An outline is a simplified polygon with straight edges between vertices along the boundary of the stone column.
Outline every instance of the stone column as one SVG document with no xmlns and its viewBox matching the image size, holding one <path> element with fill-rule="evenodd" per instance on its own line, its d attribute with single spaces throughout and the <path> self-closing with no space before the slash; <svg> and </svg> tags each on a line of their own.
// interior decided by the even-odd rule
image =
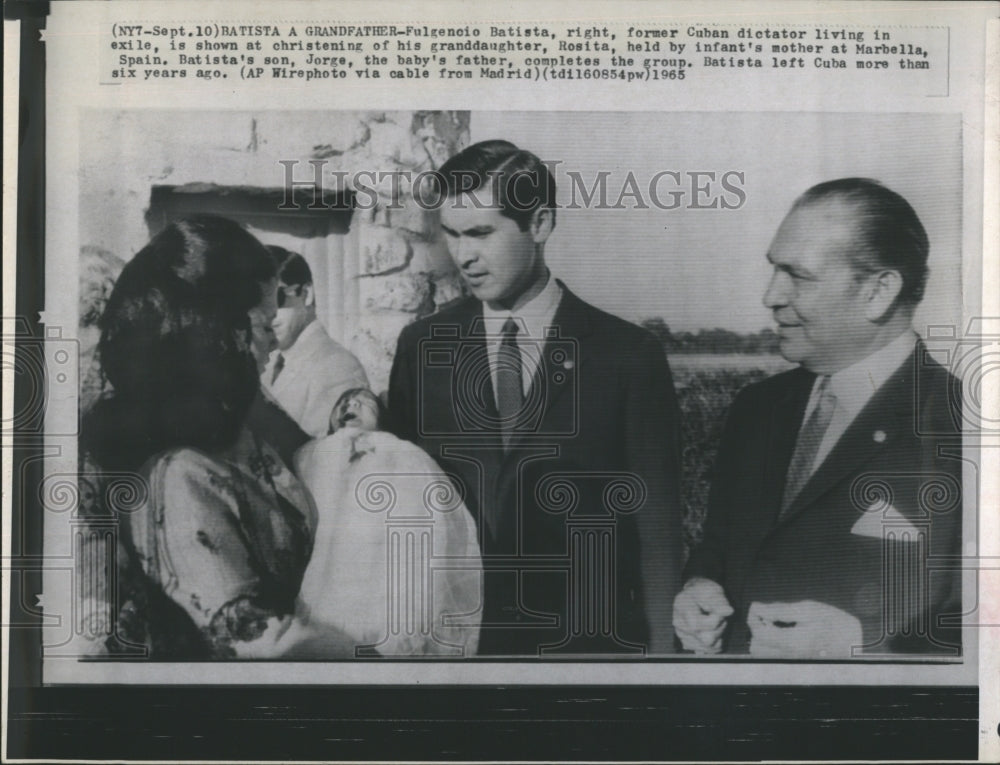
<svg viewBox="0 0 1000 765">
<path fill-rule="evenodd" d="M 347 342 L 367 370 L 373 389 L 381 394 L 386 388 L 398 333 L 405 325 L 462 296 L 462 286 L 440 235 L 437 211 L 421 209 L 412 196 L 411 180 L 421 173 L 436 169 L 469 143 L 469 113 L 453 111 L 377 112 L 362 115 L 355 145 L 329 159 L 331 166 L 367 189 L 356 188 L 360 202 L 352 223 L 352 238 L 357 244 L 357 315 L 348 319 Z"/>
</svg>

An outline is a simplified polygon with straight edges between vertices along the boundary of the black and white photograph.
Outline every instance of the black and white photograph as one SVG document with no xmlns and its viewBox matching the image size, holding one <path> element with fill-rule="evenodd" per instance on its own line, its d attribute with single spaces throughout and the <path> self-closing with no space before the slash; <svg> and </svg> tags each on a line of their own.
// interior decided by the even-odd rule
<svg viewBox="0 0 1000 765">
<path fill-rule="evenodd" d="M 87 589 L 73 593 L 93 656 L 165 660 L 414 658 L 629 659 L 720 657 L 851 660 L 892 657 L 962 660 L 961 571 L 939 565 L 959 554 L 962 536 L 962 384 L 924 342 L 959 324 L 962 292 L 960 123 L 948 115 L 510 113 L 477 111 L 226 113 L 145 111 L 83 112 L 80 207 L 81 411 L 81 521 Z"/>
<path fill-rule="evenodd" d="M 4 372 L 15 388 L 4 417 L 5 482 L 5 630 L 12 662 L 16 756 L 31 759 L 30 730 L 94 720 L 88 746 L 105 759 L 170 759 L 140 742 L 153 729 L 180 744 L 180 758 L 356 760 L 583 760 L 948 758 L 996 752 L 995 650 L 996 452 L 996 220 L 995 115 L 984 114 L 976 16 L 999 26 L 984 4 L 908 17 L 897 3 L 875 3 L 869 16 L 835 3 L 774 4 L 755 13 L 703 12 L 691 4 L 634 3 L 626 13 L 595 2 L 570 15 L 546 4 L 502 20 L 453 2 L 418 13 L 394 3 L 288 3 L 255 17 L 241 4 L 82 3 L 72 12 L 58 1 L 48 27 L 20 37 L 22 71 L 33 54 L 48 62 L 43 99 L 21 95 L 16 249 L 5 236 L 5 271 L 17 276 L 17 303 L 5 304 Z M 164 719 L 146 727 L 135 693 L 162 692 Z M 271 748 L 252 720 L 273 720 L 291 749 Z M 31 687 L 47 692 L 49 717 L 31 717 Z M 601 718 L 617 732 L 604 740 L 575 732 Z M 385 741 L 365 725 L 383 717 L 394 727 Z M 536 746 L 529 736 L 549 719 L 554 737 Z M 781 743 L 788 723 L 807 744 Z M 185 714 L 203 718 L 193 738 Z"/>
</svg>

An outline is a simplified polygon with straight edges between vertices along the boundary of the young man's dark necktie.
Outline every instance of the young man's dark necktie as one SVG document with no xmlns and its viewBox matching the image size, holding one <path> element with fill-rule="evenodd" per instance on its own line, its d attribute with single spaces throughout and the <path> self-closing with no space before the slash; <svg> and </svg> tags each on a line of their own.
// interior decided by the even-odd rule
<svg viewBox="0 0 1000 765">
<path fill-rule="evenodd" d="M 509 317 L 502 328 L 502 339 L 498 349 L 496 361 L 496 399 L 504 448 L 509 449 L 524 402 L 522 378 L 522 358 L 516 339 L 519 328 L 517 323 Z"/>
<path fill-rule="evenodd" d="M 781 514 L 779 518 L 784 516 L 797 496 L 811 477 L 815 460 L 824 436 L 830 424 L 837 405 L 836 396 L 829 390 L 830 376 L 824 376 L 821 380 L 816 404 L 807 420 L 799 431 L 794 452 L 789 466 L 782 498 Z"/>
</svg>

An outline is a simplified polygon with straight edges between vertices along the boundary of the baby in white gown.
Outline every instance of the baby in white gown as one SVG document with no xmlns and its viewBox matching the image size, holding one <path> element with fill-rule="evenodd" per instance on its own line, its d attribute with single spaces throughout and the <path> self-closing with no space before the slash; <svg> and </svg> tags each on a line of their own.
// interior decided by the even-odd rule
<svg viewBox="0 0 1000 765">
<path fill-rule="evenodd" d="M 331 414 L 331 435 L 307 443 L 295 455 L 295 471 L 311 491 L 319 513 L 315 542 L 299 595 L 297 614 L 312 626 L 329 625 L 347 633 L 355 642 L 355 655 L 414 656 L 425 655 L 472 656 L 477 649 L 481 614 L 481 561 L 474 522 L 450 479 L 421 448 L 378 429 L 382 412 L 381 401 L 367 389 L 354 389 L 343 394 Z"/>
</svg>

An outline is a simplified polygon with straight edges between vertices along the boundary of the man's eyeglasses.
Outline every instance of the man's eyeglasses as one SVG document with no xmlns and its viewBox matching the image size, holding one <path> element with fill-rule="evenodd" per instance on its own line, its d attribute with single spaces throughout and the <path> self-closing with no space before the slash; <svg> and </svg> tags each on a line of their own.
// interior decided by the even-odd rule
<svg viewBox="0 0 1000 765">
<path fill-rule="evenodd" d="M 299 297 L 301 295 L 302 285 L 289 286 L 279 285 L 276 297 L 277 301 L 277 306 L 280 308 L 284 306 L 288 297 L 291 296 Z"/>
</svg>

